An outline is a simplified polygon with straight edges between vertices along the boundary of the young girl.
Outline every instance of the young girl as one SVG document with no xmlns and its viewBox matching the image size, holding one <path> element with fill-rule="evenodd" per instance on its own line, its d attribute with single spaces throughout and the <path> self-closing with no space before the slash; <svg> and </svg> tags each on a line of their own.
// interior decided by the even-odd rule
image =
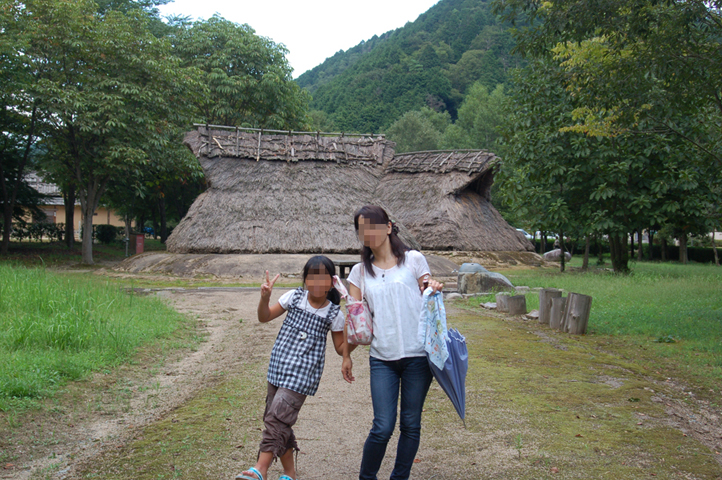
<svg viewBox="0 0 722 480">
<path fill-rule="evenodd" d="M 283 294 L 275 305 L 269 306 L 272 289 L 280 274 L 271 280 L 266 270 L 266 280 L 261 288 L 261 297 L 258 309 L 258 320 L 263 323 L 273 320 L 288 310 L 272 350 L 267 376 L 268 388 L 264 418 L 265 429 L 262 434 L 257 465 L 235 476 L 236 480 L 266 480 L 267 471 L 274 459 L 280 458 L 284 473 L 278 480 L 294 480 L 296 476 L 293 454 L 298 448 L 292 427 L 296 422 L 299 411 L 307 396 L 315 394 L 324 368 L 327 334 L 330 328 L 337 353 L 343 356 L 344 346 L 344 324 L 345 318 L 340 309 L 340 294 L 333 286 L 335 267 L 332 261 L 324 256 L 314 256 L 305 265 L 302 276 L 306 289 L 301 287 Z"/>
</svg>

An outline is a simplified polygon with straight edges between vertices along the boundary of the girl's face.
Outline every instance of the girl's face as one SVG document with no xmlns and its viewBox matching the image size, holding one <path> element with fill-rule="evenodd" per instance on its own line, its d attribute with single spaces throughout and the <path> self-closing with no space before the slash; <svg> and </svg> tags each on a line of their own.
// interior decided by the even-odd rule
<svg viewBox="0 0 722 480">
<path fill-rule="evenodd" d="M 385 224 L 375 224 L 361 215 L 358 219 L 358 236 L 363 245 L 372 249 L 375 249 L 381 246 L 387 240 L 392 228 L 391 223 Z"/>
<path fill-rule="evenodd" d="M 327 296 L 333 285 L 333 279 L 322 265 L 316 270 L 310 270 L 305 280 L 305 284 L 310 296 L 317 298 L 324 298 Z"/>
</svg>

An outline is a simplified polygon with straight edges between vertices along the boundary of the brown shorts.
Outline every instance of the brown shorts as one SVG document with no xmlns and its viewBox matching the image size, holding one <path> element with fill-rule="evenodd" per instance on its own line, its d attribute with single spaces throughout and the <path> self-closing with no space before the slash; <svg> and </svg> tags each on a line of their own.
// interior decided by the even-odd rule
<svg viewBox="0 0 722 480">
<path fill-rule="evenodd" d="M 307 396 L 285 388 L 279 388 L 269 383 L 264 416 L 265 429 L 262 433 L 260 452 L 272 452 L 275 457 L 280 457 L 290 449 L 298 451 L 298 447 L 292 427 L 297 422 L 298 414 Z"/>
</svg>

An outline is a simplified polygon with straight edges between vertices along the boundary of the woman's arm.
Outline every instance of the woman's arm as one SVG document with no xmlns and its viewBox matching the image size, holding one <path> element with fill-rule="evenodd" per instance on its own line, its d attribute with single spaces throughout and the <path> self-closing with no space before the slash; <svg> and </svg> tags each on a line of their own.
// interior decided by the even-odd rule
<svg viewBox="0 0 722 480">
<path fill-rule="evenodd" d="M 284 313 L 285 309 L 278 303 L 275 304 L 269 307 L 270 296 L 271 296 L 273 286 L 281 274 L 276 275 L 273 280 L 270 280 L 269 273 L 270 272 L 266 271 L 266 280 L 261 287 L 261 296 L 257 312 L 259 322 L 265 323 L 276 318 Z"/>
</svg>

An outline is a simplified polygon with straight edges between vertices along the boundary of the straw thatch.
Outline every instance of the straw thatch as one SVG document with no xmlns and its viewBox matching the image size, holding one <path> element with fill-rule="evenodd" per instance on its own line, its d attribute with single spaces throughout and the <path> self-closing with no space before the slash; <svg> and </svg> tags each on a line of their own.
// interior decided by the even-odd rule
<svg viewBox="0 0 722 480">
<path fill-rule="evenodd" d="M 198 197 L 183 220 L 174 230 L 167 242 L 168 250 L 175 253 L 250 253 L 357 252 L 360 245 L 353 228 L 352 216 L 359 207 L 373 202 L 373 192 L 378 182 L 385 151 L 392 157 L 394 144 L 382 138 L 364 139 L 350 137 L 330 139 L 321 137 L 322 142 L 300 142 L 294 137 L 291 149 L 283 150 L 286 142 L 276 136 L 261 136 L 261 151 L 268 155 L 257 162 L 256 152 L 244 147 L 252 138 L 258 143 L 258 135 L 230 131 L 201 129 L 187 135 L 185 142 L 198 157 L 205 172 L 209 189 Z M 401 236 L 410 245 L 420 248 L 414 238 L 403 228 Z M 318 147 L 319 159 L 313 156 Z M 304 161 L 291 161 L 293 157 Z"/>
<path fill-rule="evenodd" d="M 490 190 L 493 183 L 494 168 L 497 158 L 493 153 L 477 151 L 447 151 L 415 152 L 397 155 L 388 165 L 376 191 L 376 197 L 382 199 L 417 239 L 424 249 L 433 250 L 491 251 L 533 251 L 533 246 L 524 236 L 508 225 L 490 202 Z"/>
<path fill-rule="evenodd" d="M 481 151 L 428 152 L 394 155 L 395 144 L 380 136 L 363 136 L 310 134 L 294 135 L 200 126 L 197 131 L 187 134 L 185 142 L 201 162 L 209 187 L 196 201 L 167 241 L 168 250 L 177 253 L 254 253 L 357 252 L 360 246 L 352 225 L 353 213 L 364 204 L 382 205 L 399 224 L 402 238 L 410 247 L 419 249 L 485 251 L 530 251 L 531 244 L 506 223 L 489 202 L 489 190 L 493 180 L 494 154 Z"/>
</svg>

